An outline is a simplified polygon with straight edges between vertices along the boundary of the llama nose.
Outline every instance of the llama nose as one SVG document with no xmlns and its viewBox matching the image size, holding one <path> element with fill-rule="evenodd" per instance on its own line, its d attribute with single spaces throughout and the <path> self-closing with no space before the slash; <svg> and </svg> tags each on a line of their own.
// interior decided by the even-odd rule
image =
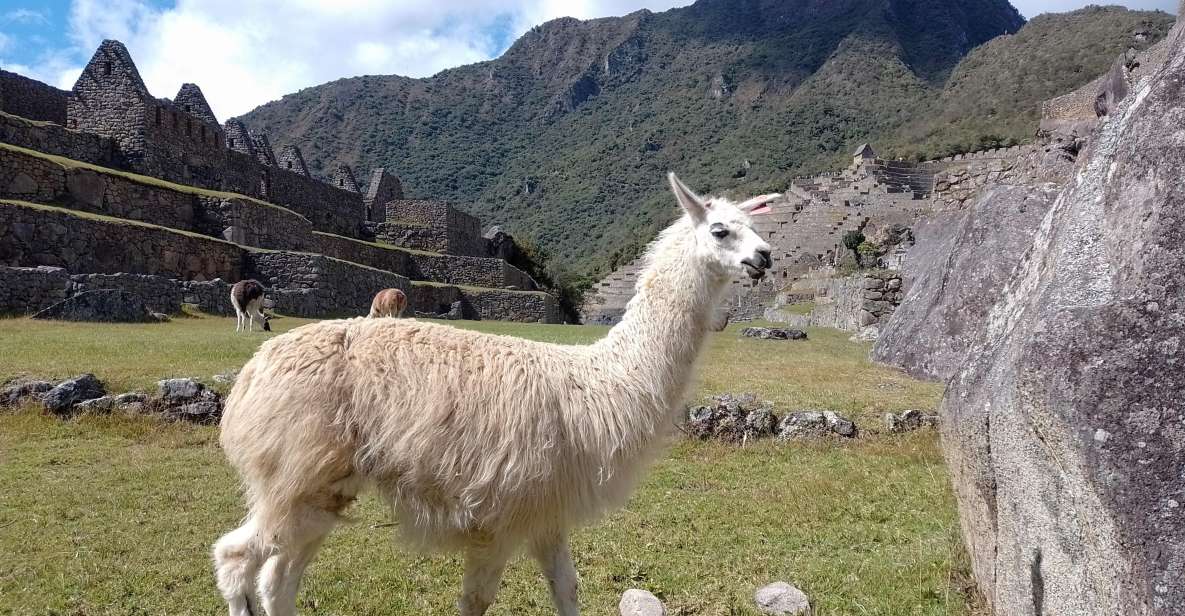
<svg viewBox="0 0 1185 616">
<path fill-rule="evenodd" d="M 757 252 L 760 258 L 761 263 L 763 268 L 767 269 L 772 267 L 771 253 L 769 249 L 759 249 Z"/>
</svg>

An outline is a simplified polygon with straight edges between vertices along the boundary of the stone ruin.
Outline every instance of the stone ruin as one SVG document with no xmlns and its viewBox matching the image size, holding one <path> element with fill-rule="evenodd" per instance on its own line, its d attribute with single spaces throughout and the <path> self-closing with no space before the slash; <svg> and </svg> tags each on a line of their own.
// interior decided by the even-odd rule
<svg viewBox="0 0 1185 616">
<path fill-rule="evenodd" d="M 184 84 L 172 100 L 151 96 L 126 48 L 118 41 L 103 41 L 69 93 L 12 73 L 0 71 L 0 314 L 32 314 L 87 290 L 110 289 L 140 297 L 155 312 L 176 313 L 184 301 L 219 315 L 229 312 L 228 285 L 247 277 L 262 280 L 276 311 L 303 318 L 364 315 L 375 292 L 390 287 L 403 289 L 415 314 L 456 318 L 562 322 L 557 298 L 541 290 L 530 276 L 497 255 L 516 254 L 504 233 L 491 242 L 482 235 L 481 221 L 446 203 L 406 198 L 400 179 L 383 167 L 372 169 L 365 187 L 348 165 L 335 166 L 326 181 L 314 178 L 299 146 L 290 142 L 275 149 L 269 139 L 235 118 L 220 125 L 197 84 Z"/>
<path fill-rule="evenodd" d="M 878 242 L 884 251 L 871 266 L 892 271 L 900 267 L 911 244 L 908 233 L 898 236 L 932 210 L 959 207 L 990 181 L 1013 174 L 1017 158 L 1035 149 L 1033 145 L 1003 148 L 920 163 L 881 159 L 869 144 L 862 144 L 854 151 L 851 165 L 841 172 L 794 178 L 783 196 L 770 204 L 772 211 L 754 219 L 756 231 L 771 245 L 774 265 L 765 279 L 754 283 L 743 276 L 733 280 L 727 299 L 729 320 L 733 322 L 772 317 L 768 311 L 791 294 L 803 303 L 816 302 L 828 305 L 817 315 L 804 319 L 790 319 L 791 324 L 829 326 L 855 332 L 878 325 L 888 318 L 899 299 L 897 290 L 865 285 L 862 280 L 836 286 L 818 282 L 820 278 L 842 280 L 835 271 L 856 263 L 844 243 L 844 235 L 855 230 Z M 581 310 L 585 322 L 613 324 L 623 315 L 643 265 L 641 257 L 615 270 L 589 290 Z M 894 276 L 873 275 L 883 279 Z"/>
</svg>

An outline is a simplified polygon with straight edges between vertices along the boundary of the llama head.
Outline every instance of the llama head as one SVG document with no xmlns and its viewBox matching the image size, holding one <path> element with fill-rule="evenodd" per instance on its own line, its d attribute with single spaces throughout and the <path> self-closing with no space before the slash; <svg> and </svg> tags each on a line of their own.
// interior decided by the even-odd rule
<svg viewBox="0 0 1185 616">
<path fill-rule="evenodd" d="M 707 198 L 699 196 L 689 188 L 672 172 L 668 177 L 677 201 L 687 214 L 695 237 L 697 256 L 708 268 L 717 268 L 729 276 L 744 273 L 754 280 L 761 279 L 772 264 L 769 245 L 754 231 L 751 216 L 769 211 L 768 202 L 778 197 L 778 193 L 754 197 L 738 204 L 723 198 Z"/>
</svg>

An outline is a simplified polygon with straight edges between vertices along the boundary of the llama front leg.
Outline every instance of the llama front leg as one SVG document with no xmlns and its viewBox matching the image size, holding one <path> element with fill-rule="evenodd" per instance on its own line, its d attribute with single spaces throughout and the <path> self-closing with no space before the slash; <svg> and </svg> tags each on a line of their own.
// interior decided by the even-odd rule
<svg viewBox="0 0 1185 616">
<path fill-rule="evenodd" d="M 572 562 L 570 551 L 566 538 L 562 534 L 558 536 L 536 541 L 532 544 L 532 554 L 539 564 L 548 582 L 553 602 L 560 616 L 579 616 L 578 589 L 578 574 Z"/>
<path fill-rule="evenodd" d="M 496 597 L 505 567 L 512 551 L 503 545 L 496 544 L 489 546 L 471 549 L 466 552 L 462 594 L 458 602 L 460 616 L 483 616 Z"/>
</svg>

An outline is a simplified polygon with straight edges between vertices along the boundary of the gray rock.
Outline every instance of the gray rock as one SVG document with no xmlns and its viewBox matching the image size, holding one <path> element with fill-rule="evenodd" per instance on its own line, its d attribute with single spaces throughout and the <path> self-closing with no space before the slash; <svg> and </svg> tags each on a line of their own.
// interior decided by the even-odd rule
<svg viewBox="0 0 1185 616">
<path fill-rule="evenodd" d="M 174 378 L 158 381 L 158 386 L 160 398 L 167 403 L 174 403 L 194 399 L 206 388 L 203 384 L 191 378 Z"/>
<path fill-rule="evenodd" d="M 28 398 L 41 399 L 45 393 L 49 391 L 54 387 L 50 381 L 34 380 L 20 381 L 9 383 L 0 394 L 0 405 L 13 406 Z"/>
<path fill-rule="evenodd" d="M 1185 120 L 1185 26 L 1180 20 L 1165 42 L 1167 63 L 1138 85 L 1100 123 L 1072 181 L 1066 185 L 970 347 L 969 358 L 950 382 L 942 407 L 942 436 L 975 580 L 995 614 L 1129 614 L 1164 616 L 1179 614 L 1185 598 L 1185 515 L 1181 515 L 1182 471 L 1185 467 L 1185 354 L 1185 182 L 1185 150 L 1180 129 Z"/>
<path fill-rule="evenodd" d="M 217 383 L 224 384 L 233 384 L 236 380 L 239 372 L 237 369 L 223 373 L 213 375 L 212 380 Z"/>
<path fill-rule="evenodd" d="M 665 616 L 667 612 L 662 602 L 654 595 L 647 591 L 639 589 L 631 589 L 624 592 L 619 603 L 619 616 Z"/>
<path fill-rule="evenodd" d="M 97 289 L 83 292 L 52 305 L 33 315 L 33 319 L 102 322 L 149 322 L 154 321 L 141 298 L 126 291 L 115 289 Z"/>
<path fill-rule="evenodd" d="M 741 330 L 741 335 L 745 337 L 751 337 L 760 339 L 783 340 L 803 340 L 807 339 L 807 334 L 803 331 L 798 329 L 755 327 L 748 327 Z"/>
<path fill-rule="evenodd" d="M 934 414 L 927 414 L 915 409 L 902 411 L 900 414 L 888 413 L 885 416 L 885 426 L 887 431 L 891 433 L 902 433 L 916 430 L 924 426 L 934 427 L 938 425 L 939 416 Z"/>
<path fill-rule="evenodd" d="M 47 409 L 56 414 L 68 413 L 76 404 L 104 396 L 106 392 L 102 383 L 92 374 L 87 373 L 62 382 L 45 393 L 43 397 L 43 402 Z"/>
<path fill-rule="evenodd" d="M 824 411 L 823 415 L 828 426 L 832 432 L 841 436 L 851 438 L 857 435 L 856 425 L 850 420 L 831 411 Z"/>
<path fill-rule="evenodd" d="M 215 393 L 208 390 L 204 393 L 210 394 L 210 397 L 167 408 L 163 414 L 170 419 L 181 420 L 197 423 L 216 423 L 221 416 L 223 406 L 221 401 Z"/>
<path fill-rule="evenodd" d="M 811 610 L 808 596 L 797 588 L 785 582 L 775 582 L 759 589 L 755 592 L 754 599 L 758 609 L 761 613 L 777 616 L 808 615 Z"/>
<path fill-rule="evenodd" d="M 817 438 L 833 434 L 849 438 L 855 437 L 858 432 L 856 425 L 850 420 L 832 411 L 819 411 L 810 410 L 791 413 L 783 417 L 778 425 L 777 431 L 778 439 L 783 441 L 801 438 Z"/>
<path fill-rule="evenodd" d="M 874 360 L 901 368 L 915 377 L 946 381 L 965 358 L 969 345 L 1035 234 L 1057 195 L 1057 184 L 1042 184 L 1035 186 L 997 186 L 990 189 L 966 211 L 938 213 L 914 226 L 914 234 L 917 242 L 907 258 L 903 272 L 908 283 L 904 301 L 882 326 L 871 356 Z"/>
<path fill-rule="evenodd" d="M 703 439 L 713 438 L 730 442 L 745 442 L 752 439 L 767 437 L 772 434 L 777 421 L 771 404 L 750 393 L 740 395 L 724 394 L 713 397 L 707 405 L 689 407 L 687 430 L 693 436 Z"/>
<path fill-rule="evenodd" d="M 108 395 L 78 403 L 74 406 L 74 410 L 80 412 L 103 413 L 111 411 L 115 406 L 115 396 Z"/>
</svg>

